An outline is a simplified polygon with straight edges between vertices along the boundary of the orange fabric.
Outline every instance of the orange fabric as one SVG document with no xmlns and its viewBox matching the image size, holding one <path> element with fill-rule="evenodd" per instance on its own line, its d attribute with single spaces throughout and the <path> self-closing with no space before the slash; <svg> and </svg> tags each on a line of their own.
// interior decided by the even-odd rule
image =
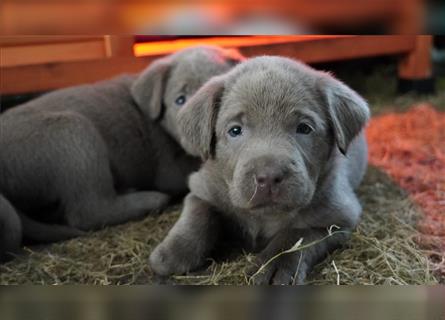
<svg viewBox="0 0 445 320">
<path fill-rule="evenodd" d="M 445 113 L 439 112 L 429 105 L 424 104 L 413 108 L 405 113 L 392 113 L 372 118 L 367 131 L 367 136 L 369 144 L 369 155 L 370 163 L 383 169 L 404 189 L 408 192 L 417 204 L 421 207 L 424 214 L 417 227 L 424 235 L 419 241 L 427 247 L 441 250 L 445 250 Z"/>
</svg>

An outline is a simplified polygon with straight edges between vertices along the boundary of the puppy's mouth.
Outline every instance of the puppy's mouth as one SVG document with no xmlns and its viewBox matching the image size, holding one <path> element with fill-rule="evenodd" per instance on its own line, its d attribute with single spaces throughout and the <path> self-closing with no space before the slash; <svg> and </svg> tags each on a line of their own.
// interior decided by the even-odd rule
<svg viewBox="0 0 445 320">
<path fill-rule="evenodd" d="M 281 194 L 283 190 L 271 188 L 266 188 L 258 184 L 255 184 L 254 190 L 250 198 L 246 204 L 247 209 L 251 210 L 270 209 L 279 209 L 277 208 L 283 209 L 289 207 L 282 203 Z"/>
<path fill-rule="evenodd" d="M 255 212 L 259 211 L 264 212 L 268 211 L 267 212 L 271 211 L 276 212 L 282 212 L 291 211 L 291 209 L 287 206 L 276 203 L 271 203 L 269 204 L 259 205 L 252 207 L 248 208 L 250 211 Z"/>
<path fill-rule="evenodd" d="M 289 212 L 293 211 L 297 208 L 296 207 L 285 204 L 275 201 L 270 201 L 267 203 L 263 203 L 249 206 L 246 208 L 252 212 L 258 212 L 264 214 L 268 213 Z"/>
<path fill-rule="evenodd" d="M 248 209 L 252 210 L 261 209 L 276 207 L 280 205 L 278 202 L 274 201 L 270 201 L 267 203 L 262 203 L 250 205 L 249 204 Z"/>
</svg>

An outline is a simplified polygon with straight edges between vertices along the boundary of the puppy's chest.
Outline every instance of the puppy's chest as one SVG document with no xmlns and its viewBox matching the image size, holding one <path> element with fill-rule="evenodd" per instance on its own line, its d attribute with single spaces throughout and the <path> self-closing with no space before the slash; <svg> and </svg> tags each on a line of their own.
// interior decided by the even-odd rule
<svg viewBox="0 0 445 320">
<path fill-rule="evenodd" d="M 253 249 L 254 250 L 258 250 L 267 245 L 270 239 L 287 227 L 291 224 L 290 218 L 284 217 L 269 216 L 269 217 L 260 216 L 249 214 L 244 214 L 246 215 L 237 216 L 237 220 L 241 227 L 244 232 L 244 234 Z"/>
</svg>

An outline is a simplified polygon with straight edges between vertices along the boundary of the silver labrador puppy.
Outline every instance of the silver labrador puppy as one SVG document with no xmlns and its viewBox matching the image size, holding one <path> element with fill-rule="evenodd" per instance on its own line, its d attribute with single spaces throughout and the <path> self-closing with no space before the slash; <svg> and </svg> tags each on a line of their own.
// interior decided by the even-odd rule
<svg viewBox="0 0 445 320">
<path fill-rule="evenodd" d="M 177 112 L 197 89 L 211 77 L 227 71 L 243 58 L 236 51 L 210 46 L 201 46 L 187 49 L 153 62 L 147 69 L 137 76 L 125 76 L 91 85 L 85 85 L 52 92 L 8 111 L 0 116 L 0 258 L 19 246 L 23 236 L 38 241 L 54 241 L 73 237 L 86 230 L 92 230 L 142 217 L 147 212 L 159 209 L 166 205 L 171 197 L 184 195 L 187 191 L 186 177 L 199 166 L 199 159 L 187 155 L 179 145 L 176 121 Z"/>
<path fill-rule="evenodd" d="M 203 86 L 179 113 L 179 126 L 183 134 L 183 144 L 191 153 L 202 157 L 205 161 L 199 171 L 191 175 L 189 182 L 190 192 L 186 199 L 180 218 L 163 241 L 150 256 L 151 267 L 159 275 L 180 274 L 201 266 L 219 239 L 229 230 L 226 226 L 238 226 L 249 247 L 258 252 L 258 267 L 279 253 L 290 248 L 303 237 L 303 243 L 310 243 L 327 236 L 330 226 L 335 225 L 349 231 L 357 225 L 361 214 L 361 207 L 354 191 L 361 181 L 367 167 L 367 147 L 362 130 L 369 117 L 369 110 L 365 101 L 348 87 L 328 74 L 314 70 L 301 63 L 283 57 L 257 57 L 240 64 L 224 75 L 216 77 Z M 330 237 L 304 250 L 282 255 L 270 263 L 252 279 L 256 284 L 280 284 L 303 283 L 312 266 L 348 238 L 348 233 L 335 233 Z"/>
</svg>

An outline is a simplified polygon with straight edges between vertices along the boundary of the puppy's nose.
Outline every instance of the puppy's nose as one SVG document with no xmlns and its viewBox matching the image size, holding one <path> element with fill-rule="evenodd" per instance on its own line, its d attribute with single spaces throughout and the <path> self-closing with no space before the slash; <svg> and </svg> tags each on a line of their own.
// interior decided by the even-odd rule
<svg viewBox="0 0 445 320">
<path fill-rule="evenodd" d="M 284 172 L 278 168 L 270 167 L 264 169 L 257 173 L 255 177 L 258 187 L 266 189 L 270 189 L 280 184 L 284 179 Z"/>
</svg>

